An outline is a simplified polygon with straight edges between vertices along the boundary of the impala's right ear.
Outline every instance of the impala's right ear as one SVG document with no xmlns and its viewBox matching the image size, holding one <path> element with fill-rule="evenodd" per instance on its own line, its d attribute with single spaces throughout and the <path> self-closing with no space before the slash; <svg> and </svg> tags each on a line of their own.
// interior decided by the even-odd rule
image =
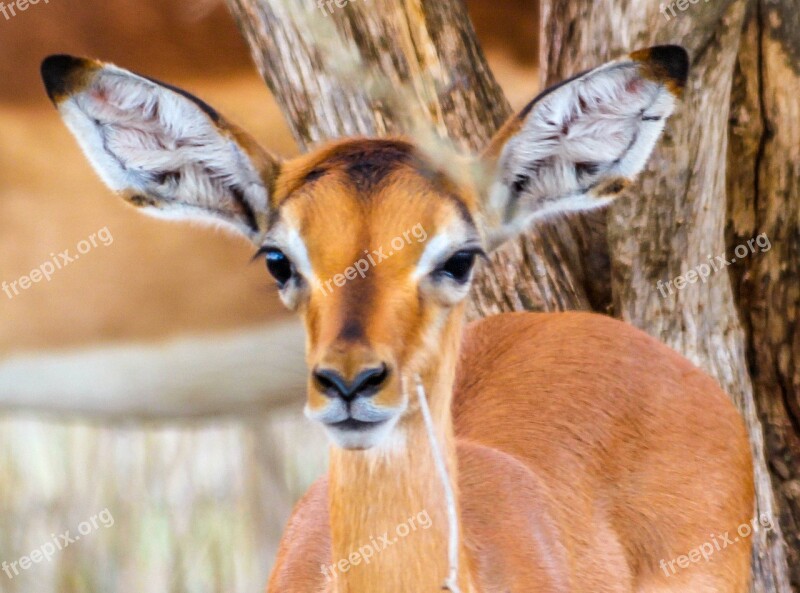
<svg viewBox="0 0 800 593">
<path fill-rule="evenodd" d="M 42 76 L 49 96 L 97 172 L 110 188 L 119 193 L 130 203 L 155 216 L 171 218 L 197 218 L 210 222 L 222 222 L 255 240 L 264 232 L 270 208 L 270 192 L 280 168 L 279 162 L 264 151 L 252 138 L 224 120 L 216 111 L 200 100 L 179 89 L 94 60 L 59 55 L 49 57 L 42 63 Z"/>
</svg>

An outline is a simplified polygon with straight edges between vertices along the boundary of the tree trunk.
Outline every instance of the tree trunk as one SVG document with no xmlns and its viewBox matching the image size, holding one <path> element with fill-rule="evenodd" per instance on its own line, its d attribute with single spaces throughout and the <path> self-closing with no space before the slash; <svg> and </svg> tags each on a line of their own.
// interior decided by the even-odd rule
<svg viewBox="0 0 800 593">
<path fill-rule="evenodd" d="M 543 48 L 541 64 L 546 82 L 553 83 L 630 50 L 655 43 L 676 42 L 687 46 L 693 56 L 693 77 L 687 89 L 685 105 L 670 122 L 667 134 L 639 185 L 609 213 L 570 217 L 543 225 L 501 249 L 476 281 L 470 312 L 472 317 L 510 310 L 591 309 L 612 312 L 663 340 L 714 375 L 742 409 L 751 433 L 756 467 L 759 513 L 774 519 L 774 501 L 746 358 L 746 338 L 737 313 L 729 276 L 724 269 L 706 282 L 691 284 L 677 293 L 661 295 L 655 282 L 667 282 L 713 255 L 726 254 L 725 227 L 727 207 L 725 165 L 730 92 L 745 10 L 746 0 L 720 0 L 712 4 L 689 5 L 692 12 L 665 19 L 656 4 L 623 0 L 542 0 Z M 424 130 L 432 125 L 439 142 L 446 138 L 460 148 L 475 151 L 483 146 L 510 111 L 487 66 L 461 2 L 457 0 L 374 0 L 368 4 L 356 0 L 325 18 L 308 12 L 318 9 L 312 0 L 301 9 L 286 0 L 227 0 L 249 42 L 257 65 L 285 112 L 301 146 L 336 137 L 358 134 L 381 135 L 403 132 L 434 142 Z M 776 522 L 776 530 L 755 533 L 755 591 L 789 593 L 782 535 Z M 797 293 L 781 289 L 780 295 L 797 300 Z M 753 333 L 751 339 L 766 340 L 766 335 Z"/>
<path fill-rule="evenodd" d="M 431 124 L 439 135 L 454 140 L 458 146 L 477 151 L 510 114 L 509 104 L 494 78 L 477 43 L 472 26 L 462 3 L 421 0 L 354 0 L 346 8 L 323 14 L 315 0 L 228 0 L 233 13 L 249 44 L 256 64 L 282 108 L 297 141 L 303 149 L 321 141 L 354 135 L 379 136 L 407 133 L 418 123 Z"/>
<path fill-rule="evenodd" d="M 294 135 L 303 150 L 321 141 L 355 135 L 383 136 L 402 133 L 422 136 L 421 141 L 429 141 L 428 130 L 470 152 L 478 152 L 512 113 L 507 100 L 490 72 L 462 2 L 455 0 L 386 0 L 356 1 L 323 17 L 314 0 L 303 2 L 279 0 L 227 0 L 251 48 L 256 65 L 281 106 Z M 606 308 L 610 300 L 610 287 L 594 269 L 608 264 L 603 216 L 585 220 L 573 219 L 548 223 L 531 235 L 511 242 L 492 257 L 492 269 L 479 272 L 470 315 L 474 317 L 511 309 L 547 309 Z"/>
<path fill-rule="evenodd" d="M 740 0 L 688 6 L 690 13 L 660 14 L 658 3 L 631 3 L 624 0 L 583 1 L 545 0 L 543 12 L 543 69 L 548 85 L 595 64 L 600 56 L 607 59 L 630 48 L 662 43 L 681 43 L 692 54 L 692 73 L 681 110 L 671 121 L 637 188 L 616 203 L 609 214 L 614 313 L 667 343 L 713 375 L 739 406 L 750 431 L 756 470 L 758 513 L 775 524 L 775 530 L 760 530 L 754 537 L 754 591 L 789 592 L 787 567 L 771 481 L 765 457 L 763 438 L 747 363 L 745 338 L 726 267 L 705 280 L 674 289 L 668 283 L 703 264 L 709 267 L 715 256 L 729 254 L 724 231 L 727 209 L 726 172 L 728 111 L 733 74 L 747 2 Z"/>
<path fill-rule="evenodd" d="M 746 346 L 758 411 L 764 425 L 769 465 L 774 483 L 781 525 L 787 540 L 791 582 L 800 591 L 800 189 L 800 26 L 796 4 L 790 0 L 774 1 L 757 0 L 750 8 L 737 63 L 730 128 L 729 163 L 728 246 L 737 246 L 763 234 L 771 248 L 744 260 L 741 265 L 732 269 L 733 282 L 747 336 Z"/>
</svg>

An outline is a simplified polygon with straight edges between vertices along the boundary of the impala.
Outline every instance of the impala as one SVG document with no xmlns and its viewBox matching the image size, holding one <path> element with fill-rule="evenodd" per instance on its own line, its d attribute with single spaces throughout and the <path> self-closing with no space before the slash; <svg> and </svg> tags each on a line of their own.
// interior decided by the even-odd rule
<svg viewBox="0 0 800 593">
<path fill-rule="evenodd" d="M 422 148 L 405 139 L 351 139 L 333 143 L 291 161 L 280 161 L 199 99 L 172 87 L 92 59 L 50 56 L 41 68 L 48 93 L 102 179 L 131 204 L 159 217 L 199 219 L 222 225 L 248 237 L 265 259 L 285 305 L 300 312 L 306 327 L 309 376 L 306 415 L 323 426 L 332 440 L 329 471 L 298 504 L 286 530 L 268 589 L 271 593 L 432 593 L 444 587 L 464 593 L 599 592 L 746 592 L 749 580 L 750 544 L 743 540 L 686 569 L 668 562 L 751 520 L 754 504 L 750 448 L 742 420 L 716 382 L 672 350 L 634 328 L 604 316 L 582 313 L 497 315 L 463 329 L 464 310 L 476 260 L 535 219 L 562 212 L 593 209 L 609 203 L 642 170 L 686 83 L 689 59 L 682 47 L 660 46 L 636 52 L 581 75 L 540 95 L 506 124 L 478 159 L 451 159 L 446 170 Z M 327 286 L 323 284 L 415 227 L 423 234 L 347 281 Z M 401 534 L 415 517 L 429 517 L 428 527 Z"/>
</svg>

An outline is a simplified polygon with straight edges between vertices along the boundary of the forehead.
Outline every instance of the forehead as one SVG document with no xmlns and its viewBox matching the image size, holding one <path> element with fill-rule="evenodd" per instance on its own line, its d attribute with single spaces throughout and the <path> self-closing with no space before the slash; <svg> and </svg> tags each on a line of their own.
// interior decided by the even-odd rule
<svg viewBox="0 0 800 593">
<path fill-rule="evenodd" d="M 388 247 L 393 239 L 404 240 L 407 246 L 420 242 L 421 237 L 447 232 L 467 235 L 476 233 L 473 217 L 474 202 L 469 191 L 426 164 L 419 156 L 411 144 L 398 140 L 371 140 L 349 140 L 327 148 L 286 165 L 274 193 L 275 223 L 290 228 L 298 233 L 311 253 L 329 252 L 346 253 L 350 256 L 359 251 Z"/>
</svg>

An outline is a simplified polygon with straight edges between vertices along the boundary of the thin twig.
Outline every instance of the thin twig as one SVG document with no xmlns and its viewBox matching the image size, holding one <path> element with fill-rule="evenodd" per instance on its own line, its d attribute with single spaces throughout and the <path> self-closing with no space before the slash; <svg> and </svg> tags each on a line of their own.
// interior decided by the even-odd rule
<svg viewBox="0 0 800 593">
<path fill-rule="evenodd" d="M 449 571 L 448 576 L 442 589 L 455 593 L 461 593 L 458 584 L 459 540 L 459 526 L 457 510 L 451 481 L 435 431 L 423 384 L 420 377 L 416 375 L 416 381 L 417 393 L 433 456 L 437 471 L 443 486 L 446 503 L 449 528 L 448 556 L 449 562 Z"/>
</svg>

